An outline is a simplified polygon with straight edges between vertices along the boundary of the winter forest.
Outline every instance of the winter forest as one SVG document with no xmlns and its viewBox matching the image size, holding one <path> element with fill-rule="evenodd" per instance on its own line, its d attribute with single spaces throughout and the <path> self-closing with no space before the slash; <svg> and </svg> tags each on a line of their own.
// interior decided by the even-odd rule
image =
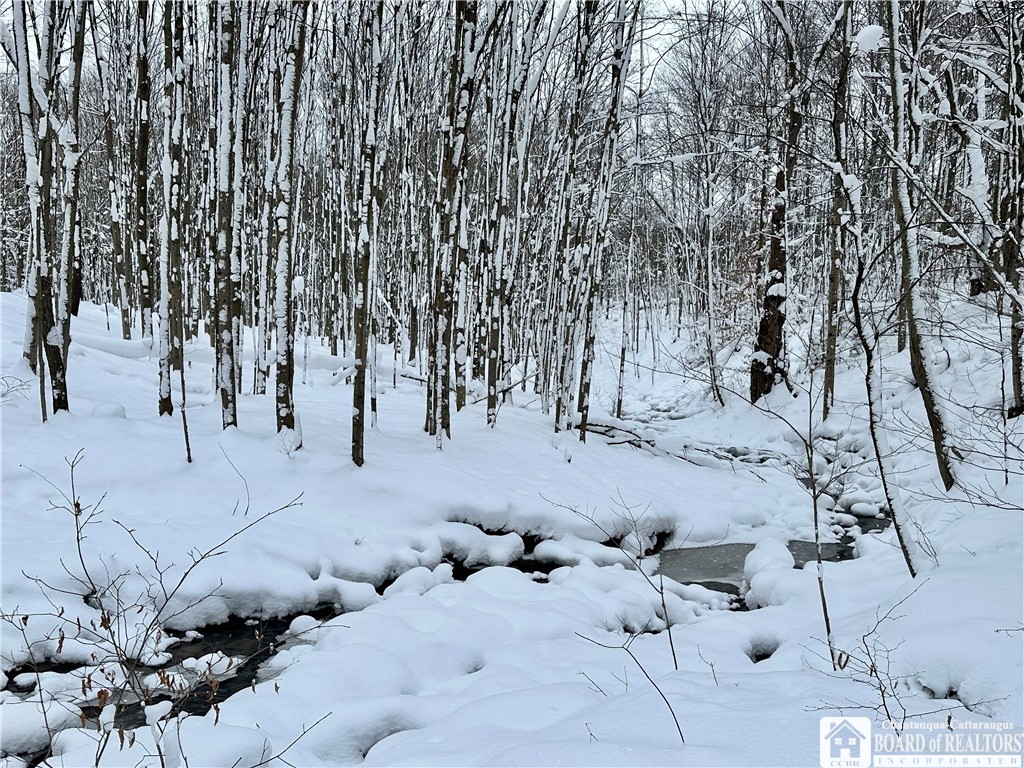
<svg viewBox="0 0 1024 768">
<path fill-rule="evenodd" d="M 0 0 L 0 418 L 2 425 L 2 588 L 0 596 L 0 766 L 564 765 L 799 766 L 941 765 L 935 755 L 1021 760 L 1024 730 L 1024 3 L 1004 0 Z M 830 753 L 829 735 L 856 722 L 868 752 Z"/>
</svg>

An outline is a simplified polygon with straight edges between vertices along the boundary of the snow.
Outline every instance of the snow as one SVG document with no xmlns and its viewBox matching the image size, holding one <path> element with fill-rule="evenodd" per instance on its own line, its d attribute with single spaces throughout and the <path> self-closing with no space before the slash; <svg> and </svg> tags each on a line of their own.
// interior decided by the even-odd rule
<svg viewBox="0 0 1024 768">
<path fill-rule="evenodd" d="M 146 720 L 147 725 L 152 725 L 163 719 L 172 709 L 172 702 L 168 701 L 165 701 L 145 707 Z"/>
<path fill-rule="evenodd" d="M 821 481 L 821 538 L 885 508 L 867 430 L 861 363 L 839 368 L 834 413 L 820 424 L 816 380 L 794 365 L 798 398 L 779 388 L 754 406 L 730 394 L 721 408 L 693 381 L 679 378 L 692 340 L 665 341 L 658 376 L 626 377 L 623 420 L 607 416 L 617 394 L 620 328 L 614 315 L 598 334 L 617 354 L 596 359 L 591 419 L 644 436 L 644 450 L 565 432 L 552 440 L 550 421 L 528 397 L 505 404 L 491 429 L 482 402 L 452 414 L 452 438 L 439 453 L 423 430 L 423 389 L 413 378 L 380 389 L 378 427 L 366 433 L 366 466 L 356 469 L 349 460 L 351 393 L 333 374 L 347 362 L 312 343 L 306 384 L 295 388 L 296 407 L 305 415 L 302 450 L 282 452 L 276 444 L 272 397 L 240 396 L 238 428 L 221 431 L 218 393 L 210 387 L 214 357 L 205 339 L 185 343 L 193 464 L 185 463 L 179 421 L 156 416 L 157 370 L 153 347 L 118 339 L 119 320 L 85 302 L 73 328 L 69 377 L 72 411 L 40 424 L 37 398 L 13 396 L 3 402 L 2 673 L 18 684 L 0 693 L 3 765 L 13 766 L 48 744 L 39 700 L 45 701 L 55 765 L 93 765 L 97 748 L 96 721 L 82 725 L 80 708 L 97 704 L 97 691 L 82 692 L 87 671 L 113 689 L 123 681 L 104 633 L 74 632 L 102 620 L 96 596 L 86 596 L 68 503 L 69 461 L 81 449 L 74 489 L 91 518 L 81 556 L 94 580 L 120 579 L 122 646 L 180 678 L 240 678 L 241 653 L 182 644 L 177 667 L 167 661 L 175 646 L 165 632 L 191 630 L 194 644 L 230 617 L 292 617 L 255 678 L 203 716 L 174 716 L 167 701 L 145 707 L 146 726 L 129 729 L 122 747 L 115 728 L 100 765 L 152 764 L 158 745 L 168 765 L 257 765 L 282 752 L 290 765 L 780 766 L 817 764 L 819 717 L 855 709 L 881 723 L 877 693 L 855 660 L 838 673 L 830 667 L 814 563 L 798 570 L 784 542 L 815 536 L 802 440 L 810 436 Z M 962 345 L 933 376 L 949 406 L 971 493 L 942 494 L 926 434 L 894 432 L 892 457 L 911 534 L 919 543 L 925 577 L 910 579 L 891 530 L 856 535 L 856 558 L 823 566 L 835 645 L 855 653 L 865 636 L 887 650 L 888 668 L 914 721 L 961 724 L 1022 721 L 1022 491 L 1019 473 L 1005 485 L 986 425 L 971 409 L 999 391 L 999 346 Z M 659 577 L 654 541 L 667 536 L 676 548 L 739 542 L 756 545 L 743 564 L 745 612 L 724 592 Z M 908 382 L 908 357 L 887 351 L 876 371 L 888 425 L 925 423 L 918 393 Z M 26 299 L 1 294 L 0 374 L 29 377 L 20 355 Z M 951 302 L 942 316 L 995 339 L 1000 331 L 983 309 Z M 87 666 L 76 673 L 42 671 L 39 677 L 23 666 L 32 654 Z M 749 368 L 750 351 L 721 358 L 723 380 L 733 387 Z M 681 744 L 668 708 L 637 662 L 668 699 L 687 739 Z M 391 382 L 391 351 L 380 350 L 380 380 Z M 1007 421 L 1007 445 L 1020 445 L 1022 424 Z M 200 552 L 222 553 L 201 561 L 170 593 Z M 649 345 L 638 363 L 653 364 Z"/>
<path fill-rule="evenodd" d="M 879 50 L 883 41 L 884 33 L 884 29 L 878 25 L 867 25 L 860 30 L 853 39 L 853 48 L 855 52 L 864 53 L 873 53 Z"/>
<path fill-rule="evenodd" d="M 794 558 L 783 542 L 773 539 L 765 539 L 757 544 L 753 550 L 746 556 L 743 569 L 744 577 L 749 583 L 760 573 L 778 569 L 791 570 L 794 566 Z"/>
</svg>

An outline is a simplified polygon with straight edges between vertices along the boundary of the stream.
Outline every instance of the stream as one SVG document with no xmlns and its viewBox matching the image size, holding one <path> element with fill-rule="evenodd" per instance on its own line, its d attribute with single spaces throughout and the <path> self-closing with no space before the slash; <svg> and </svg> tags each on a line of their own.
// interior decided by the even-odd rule
<svg viewBox="0 0 1024 768">
<path fill-rule="evenodd" d="M 226 622 L 182 634 L 172 633 L 181 640 L 169 648 L 171 659 L 159 669 L 140 665 L 127 672 L 141 678 L 191 670 L 192 683 L 185 694 L 174 694 L 166 690 L 154 690 L 149 704 L 170 700 L 175 705 L 170 714 L 204 715 L 225 699 L 265 678 L 259 669 L 282 645 L 282 639 L 295 617 L 309 616 L 322 623 L 343 613 L 336 606 L 320 606 L 315 609 L 277 618 L 259 620 L 233 617 Z M 739 596 L 743 578 L 744 561 L 754 544 L 732 543 L 663 550 L 659 546 L 669 537 L 665 534 L 653 548 L 660 559 L 659 572 L 681 583 L 698 584 L 713 590 Z M 10 670 L 5 690 L 25 699 L 34 697 L 36 673 L 87 674 L 91 667 L 51 660 L 45 660 Z M 108 704 L 116 707 L 115 726 L 127 729 L 137 728 L 146 724 L 145 706 L 141 701 L 126 697 Z M 530 539 L 523 559 L 507 564 L 543 581 L 547 573 L 564 563 L 539 562 L 532 553 L 539 539 Z M 837 562 L 854 558 L 854 538 L 848 533 L 838 541 L 821 545 L 823 560 Z M 814 542 L 793 540 L 787 544 L 798 568 L 815 559 Z M 84 705 L 81 709 L 83 726 L 95 728 L 99 725 L 100 707 Z M 231 657 L 232 661 L 204 674 L 196 667 L 196 660 Z M 858 523 L 862 533 L 883 529 L 889 524 L 887 519 L 861 518 Z M 488 566 L 469 567 L 455 560 L 452 564 L 455 580 L 462 580 Z M 31 755 L 20 755 L 30 766 L 39 765 L 50 753 L 46 751 Z M 616 547 L 615 542 L 605 542 L 605 546 Z M 382 592 L 389 581 L 377 588 Z"/>
<path fill-rule="evenodd" d="M 714 590 L 739 596 L 743 577 L 744 562 L 747 554 L 754 549 L 754 544 L 738 543 L 721 544 L 666 550 L 661 552 L 658 572 L 681 583 L 698 584 Z M 855 555 L 854 546 L 855 538 L 847 533 L 837 542 L 821 544 L 822 561 L 839 562 L 852 559 Z M 795 561 L 794 567 L 800 570 L 806 563 L 816 561 L 816 547 L 814 541 L 791 540 L 786 544 Z M 862 534 L 885 529 L 889 523 L 888 518 L 859 518 L 858 525 Z"/>
</svg>

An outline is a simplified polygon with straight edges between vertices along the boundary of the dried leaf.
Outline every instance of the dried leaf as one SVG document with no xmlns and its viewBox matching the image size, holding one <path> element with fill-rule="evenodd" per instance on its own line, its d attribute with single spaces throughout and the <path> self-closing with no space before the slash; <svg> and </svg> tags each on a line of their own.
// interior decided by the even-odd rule
<svg viewBox="0 0 1024 768">
<path fill-rule="evenodd" d="M 109 699 L 110 694 L 107 689 L 100 689 L 97 694 L 98 704 L 101 711 L 104 708 Z"/>
<path fill-rule="evenodd" d="M 124 750 L 125 738 L 125 731 L 123 726 L 118 727 L 118 733 L 120 745 L 120 750 Z"/>
<path fill-rule="evenodd" d="M 216 726 L 218 724 L 219 720 L 220 708 L 218 704 L 213 704 L 213 708 L 215 712 L 215 720 L 214 725 Z"/>
</svg>

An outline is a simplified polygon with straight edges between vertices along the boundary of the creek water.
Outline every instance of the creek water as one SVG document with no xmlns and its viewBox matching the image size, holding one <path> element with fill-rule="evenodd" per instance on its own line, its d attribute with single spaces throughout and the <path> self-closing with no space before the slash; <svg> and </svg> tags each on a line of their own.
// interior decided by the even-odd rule
<svg viewBox="0 0 1024 768">
<path fill-rule="evenodd" d="M 754 544 L 738 543 L 728 543 L 667 550 L 661 551 L 658 572 L 681 583 L 697 584 L 722 592 L 738 595 L 743 578 L 743 569 L 746 556 L 754 548 Z M 838 562 L 851 559 L 855 556 L 853 537 L 846 533 L 838 542 L 822 543 L 822 560 L 830 562 Z M 796 569 L 816 559 L 816 545 L 813 541 L 791 540 L 786 544 L 794 559 Z M 862 533 L 884 529 L 888 524 L 888 520 L 880 518 L 864 518 L 858 523 Z"/>
<path fill-rule="evenodd" d="M 280 648 L 284 634 L 295 617 L 307 614 L 322 622 L 342 614 L 338 607 L 319 606 L 313 610 L 261 621 L 232 617 L 226 623 L 199 628 L 199 637 L 173 645 L 170 651 L 172 657 L 164 668 L 173 670 L 185 660 L 217 652 L 239 660 L 228 673 L 198 684 L 185 696 L 176 697 L 164 692 L 154 692 L 153 701 L 173 698 L 174 712 L 202 715 L 229 696 L 253 685 L 254 681 L 262 678 L 261 665 Z M 698 584 L 717 591 L 738 595 L 743 578 L 743 567 L 746 556 L 754 548 L 753 544 L 729 543 L 659 551 L 659 572 L 681 583 Z M 35 684 L 20 676 L 21 686 L 14 679 L 27 672 L 83 673 L 81 665 L 46 660 L 8 671 L 9 680 L 3 689 L 24 698 L 33 698 Z M 116 708 L 115 724 L 126 729 L 138 727 L 146 723 L 143 702 L 123 698 L 110 703 Z M 822 559 L 833 562 L 854 558 L 853 537 L 847 533 L 839 541 L 822 545 Z M 540 563 L 533 558 L 531 540 L 527 556 L 511 565 L 541 580 L 559 563 Z M 815 559 L 815 544 L 809 541 L 792 540 L 787 544 L 798 568 Z M 863 518 L 858 522 L 862 533 L 885 528 L 889 521 L 885 519 Z M 99 713 L 98 707 L 82 707 L 83 724 L 95 727 Z M 464 563 L 454 562 L 454 577 L 463 579 L 486 566 L 467 568 Z M 30 766 L 39 765 L 50 754 L 48 749 L 33 755 L 20 755 Z M 136 674 L 156 673 L 155 669 L 138 666 L 131 670 Z"/>
</svg>

